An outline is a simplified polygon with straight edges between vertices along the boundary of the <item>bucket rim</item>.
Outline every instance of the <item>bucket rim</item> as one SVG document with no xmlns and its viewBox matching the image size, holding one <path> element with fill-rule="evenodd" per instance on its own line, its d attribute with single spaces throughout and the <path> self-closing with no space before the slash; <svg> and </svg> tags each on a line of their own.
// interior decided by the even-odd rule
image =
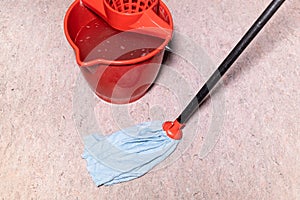
<svg viewBox="0 0 300 200">
<path fill-rule="evenodd" d="M 69 34 L 68 28 L 67 26 L 70 14 L 74 8 L 76 6 L 80 6 L 85 7 L 85 6 L 81 4 L 80 0 L 75 0 L 70 6 L 68 9 L 64 18 L 64 32 L 67 39 L 67 40 L 75 52 L 77 64 L 81 67 L 86 67 L 103 64 L 104 65 L 119 65 L 117 66 L 124 65 L 131 65 L 146 61 L 150 59 L 158 54 L 162 51 L 164 51 L 165 47 L 167 46 L 171 39 L 173 34 L 173 20 L 170 12 L 166 5 L 162 2 L 160 2 L 160 6 L 161 6 L 168 17 L 169 19 L 169 23 L 171 28 L 171 32 L 170 37 L 168 37 L 163 41 L 159 47 L 152 51 L 148 54 L 144 56 L 132 59 L 126 60 L 116 60 L 96 59 L 89 61 L 82 61 L 80 57 L 80 50 L 78 47 L 71 38 Z"/>
</svg>

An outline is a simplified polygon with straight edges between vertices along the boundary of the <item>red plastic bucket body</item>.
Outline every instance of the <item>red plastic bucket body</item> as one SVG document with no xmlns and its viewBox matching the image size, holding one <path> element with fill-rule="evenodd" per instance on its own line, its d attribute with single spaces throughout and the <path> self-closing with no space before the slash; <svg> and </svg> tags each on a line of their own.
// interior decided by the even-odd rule
<svg viewBox="0 0 300 200">
<path fill-rule="evenodd" d="M 125 67 L 123 66 L 113 66 L 99 65 L 92 67 L 84 67 L 80 68 L 83 75 L 88 82 L 91 87 L 100 98 L 108 102 L 114 103 L 121 104 L 132 102 L 137 100 L 144 95 L 155 80 L 160 68 L 163 52 L 161 52 L 152 58 L 143 63 L 133 64 Z"/>
<path fill-rule="evenodd" d="M 141 98 L 148 90 L 155 80 L 159 71 L 164 53 L 164 49 L 171 38 L 156 40 L 156 48 L 149 51 L 147 55 L 130 58 L 121 57 L 117 58 L 113 56 L 105 58 L 103 53 L 97 52 L 104 57 L 100 57 L 95 56 L 95 52 L 96 48 L 93 49 L 87 48 L 89 42 L 83 41 L 81 46 L 78 41 L 78 37 L 84 27 L 89 27 L 89 24 L 95 20 L 103 20 L 84 6 L 77 0 L 70 7 L 67 12 L 65 17 L 64 26 L 66 37 L 75 52 L 77 62 L 84 77 L 94 92 L 102 99 L 108 102 L 120 104 L 129 103 Z M 96 24 L 102 30 L 101 34 L 98 32 L 96 37 L 103 37 L 103 45 L 107 42 L 112 41 L 116 45 L 105 46 L 105 51 L 107 50 L 118 54 L 118 51 L 122 51 L 125 47 L 121 46 L 121 49 L 117 49 L 118 39 L 125 39 L 121 32 L 119 38 L 118 35 L 113 36 L 111 40 L 107 40 L 104 36 L 109 34 L 105 32 L 106 28 L 105 22 Z M 173 23 L 170 13 L 165 5 L 162 2 L 160 8 L 161 18 L 164 20 L 173 28 Z M 147 44 L 147 45 L 152 44 L 150 40 Z M 91 37 L 88 34 L 86 38 Z M 102 47 L 102 52 L 104 48 Z"/>
</svg>

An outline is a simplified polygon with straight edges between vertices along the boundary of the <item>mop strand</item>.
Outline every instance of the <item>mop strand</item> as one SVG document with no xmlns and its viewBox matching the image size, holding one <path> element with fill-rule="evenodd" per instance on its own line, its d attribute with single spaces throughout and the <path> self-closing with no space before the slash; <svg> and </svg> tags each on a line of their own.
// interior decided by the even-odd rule
<svg viewBox="0 0 300 200">
<path fill-rule="evenodd" d="M 152 122 L 146 122 L 117 132 L 108 136 L 96 134 L 89 135 L 84 138 L 85 149 L 82 157 L 87 160 L 87 168 L 97 186 L 104 185 L 109 185 L 134 179 L 143 175 L 170 155 L 175 149 L 179 141 L 172 139 L 166 135 L 165 131 L 162 130 L 162 122 L 156 121 Z"/>
</svg>

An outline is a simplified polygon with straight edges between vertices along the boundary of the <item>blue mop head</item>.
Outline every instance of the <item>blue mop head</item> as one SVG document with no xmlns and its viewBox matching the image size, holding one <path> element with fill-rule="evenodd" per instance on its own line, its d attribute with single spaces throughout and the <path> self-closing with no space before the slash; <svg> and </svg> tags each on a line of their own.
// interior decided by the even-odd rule
<svg viewBox="0 0 300 200">
<path fill-rule="evenodd" d="M 97 186 L 104 185 L 111 185 L 122 182 L 131 180 L 142 176 L 170 155 L 175 149 L 179 141 L 180 140 L 174 140 L 167 136 L 165 131 L 162 128 L 162 122 L 154 121 L 156 122 L 145 122 L 132 127 L 121 130 L 113 134 L 106 136 L 95 134 L 89 135 L 84 138 L 85 149 L 84 152 L 83 157 L 87 162 L 87 169 Z"/>
</svg>

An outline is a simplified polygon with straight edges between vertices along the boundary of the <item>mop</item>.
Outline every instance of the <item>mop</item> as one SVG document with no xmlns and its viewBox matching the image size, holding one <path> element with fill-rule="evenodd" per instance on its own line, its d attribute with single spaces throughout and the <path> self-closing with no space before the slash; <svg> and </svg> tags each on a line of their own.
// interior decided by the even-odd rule
<svg viewBox="0 0 300 200">
<path fill-rule="evenodd" d="M 149 122 L 145 122 L 119 131 L 107 136 L 96 134 L 87 135 L 84 139 L 85 149 L 82 157 L 87 160 L 87 168 L 93 180 L 97 186 L 106 185 L 111 185 L 135 179 L 144 175 L 158 164 L 168 157 L 176 148 L 182 136 L 182 130 L 189 119 L 204 101 L 214 87 L 259 32 L 283 3 L 286 0 L 273 0 L 254 23 L 217 69 L 199 91 L 175 121 L 161 122 L 157 121 Z"/>
</svg>

